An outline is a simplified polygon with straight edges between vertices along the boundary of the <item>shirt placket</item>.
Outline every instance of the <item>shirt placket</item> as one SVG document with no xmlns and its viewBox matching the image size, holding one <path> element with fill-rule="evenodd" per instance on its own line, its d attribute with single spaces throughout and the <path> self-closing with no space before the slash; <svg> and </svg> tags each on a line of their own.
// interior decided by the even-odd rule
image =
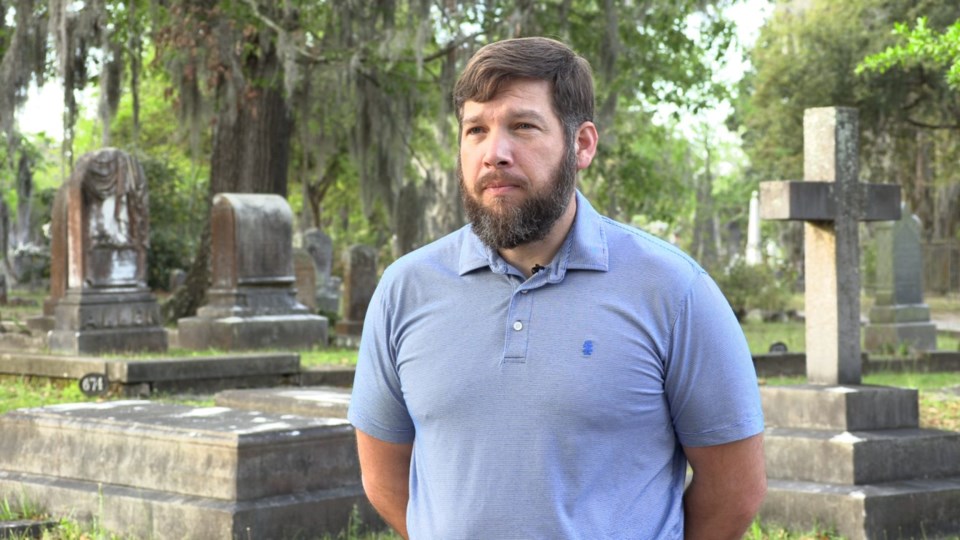
<svg viewBox="0 0 960 540">
<path fill-rule="evenodd" d="M 513 294 L 506 319 L 505 338 L 505 343 L 503 359 L 504 363 L 522 363 L 526 362 L 529 334 L 531 330 L 531 320 L 533 299 L 534 295 L 528 284 L 522 284 Z"/>
</svg>

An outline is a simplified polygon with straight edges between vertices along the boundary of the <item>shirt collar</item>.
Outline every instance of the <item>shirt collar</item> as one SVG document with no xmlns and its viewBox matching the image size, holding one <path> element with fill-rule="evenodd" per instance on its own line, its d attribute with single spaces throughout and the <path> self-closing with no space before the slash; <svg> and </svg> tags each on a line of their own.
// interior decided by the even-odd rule
<svg viewBox="0 0 960 540">
<path fill-rule="evenodd" d="M 609 255 L 605 232 L 603 228 L 603 219 L 578 189 L 576 193 L 577 210 L 574 222 L 571 229 L 550 266 L 550 281 L 558 281 L 562 279 L 567 269 L 608 271 Z M 497 252 L 484 244 L 472 231 L 472 226 L 468 225 L 464 231 L 464 239 L 461 245 L 458 271 L 461 276 L 480 268 L 489 267 L 494 273 L 506 273 L 507 265 Z"/>
</svg>

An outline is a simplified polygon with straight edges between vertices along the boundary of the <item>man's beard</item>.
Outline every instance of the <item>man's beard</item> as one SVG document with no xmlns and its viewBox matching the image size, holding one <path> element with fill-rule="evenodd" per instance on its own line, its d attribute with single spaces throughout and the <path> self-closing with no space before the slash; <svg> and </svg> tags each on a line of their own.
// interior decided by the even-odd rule
<svg viewBox="0 0 960 540">
<path fill-rule="evenodd" d="M 494 249 L 510 249 L 544 239 L 567 208 L 576 185 L 576 155 L 571 145 L 567 143 L 564 157 L 552 173 L 548 184 L 535 188 L 529 181 L 497 169 L 478 178 L 473 193 L 468 192 L 463 179 L 462 165 L 459 160 L 457 169 L 461 196 L 465 211 L 472 224 L 473 231 L 483 243 Z M 515 183 L 527 190 L 527 197 L 514 206 L 504 198 L 495 198 L 488 208 L 481 203 L 483 187 L 496 180 L 504 180 Z"/>
</svg>

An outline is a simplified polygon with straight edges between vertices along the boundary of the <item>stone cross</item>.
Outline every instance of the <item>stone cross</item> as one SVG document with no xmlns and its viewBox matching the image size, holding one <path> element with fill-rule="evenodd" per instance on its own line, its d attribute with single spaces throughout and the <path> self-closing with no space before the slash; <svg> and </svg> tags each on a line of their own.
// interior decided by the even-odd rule
<svg viewBox="0 0 960 540">
<path fill-rule="evenodd" d="M 762 261 L 761 250 L 759 204 L 759 197 L 757 191 L 752 191 L 749 207 L 749 213 L 747 237 L 747 245 L 745 255 L 745 260 L 746 264 L 752 266 L 760 264 Z"/>
<path fill-rule="evenodd" d="M 764 182 L 760 184 L 761 219 L 804 221 L 806 342 L 806 366 L 808 383 L 831 385 L 855 385 L 861 382 L 859 237 L 859 222 L 900 219 L 900 186 L 891 184 L 864 184 L 859 182 L 858 113 L 854 108 L 833 107 L 808 109 L 804 113 L 804 181 Z"/>
</svg>

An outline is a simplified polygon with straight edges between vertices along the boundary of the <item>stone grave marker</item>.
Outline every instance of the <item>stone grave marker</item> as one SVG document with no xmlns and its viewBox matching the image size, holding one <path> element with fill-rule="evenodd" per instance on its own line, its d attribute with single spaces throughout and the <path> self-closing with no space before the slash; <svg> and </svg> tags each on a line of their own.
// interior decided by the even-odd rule
<svg viewBox="0 0 960 540">
<path fill-rule="evenodd" d="M 67 289 L 67 223 L 68 219 L 67 204 L 68 183 L 61 185 L 55 195 L 51 211 L 49 283 L 49 296 L 44 300 L 42 314 L 38 316 L 27 318 L 26 323 L 30 330 L 44 334 L 54 328 L 55 323 L 54 314 L 56 305 L 65 294 Z"/>
<path fill-rule="evenodd" d="M 759 196 L 757 191 L 752 191 L 749 207 L 747 242 L 745 257 L 745 262 L 747 265 L 754 266 L 762 263 L 761 246 L 761 231 L 759 209 Z"/>
<path fill-rule="evenodd" d="M 882 223 L 877 225 L 876 233 L 877 243 L 877 290 L 874 304 L 869 313 L 870 324 L 865 327 L 864 345 L 867 350 L 876 352 L 885 351 L 898 351 L 902 345 L 913 349 L 930 351 L 936 349 L 936 327 L 931 321 L 930 310 L 923 300 L 923 274 L 924 270 L 923 251 L 919 219 L 908 211 L 904 211 L 900 220 L 894 223 Z"/>
<path fill-rule="evenodd" d="M 75 353 L 97 353 L 111 351 L 164 351 L 167 347 L 167 334 L 161 324 L 159 306 L 146 284 L 149 231 L 149 210 L 146 178 L 137 160 L 122 150 L 108 148 L 86 154 L 79 159 L 62 193 L 55 212 L 61 212 L 53 234 L 63 234 L 54 244 L 59 267 L 51 270 L 51 297 L 55 299 L 53 330 L 49 333 L 48 344 L 51 350 Z M 66 287 L 58 298 L 60 286 Z"/>
<path fill-rule="evenodd" d="M 313 314 L 296 299 L 295 279 L 292 252 L 292 213 L 285 199 L 277 195 L 221 193 L 215 196 L 211 216 L 212 286 L 207 292 L 207 304 L 198 309 L 197 316 L 178 320 L 179 343 L 183 348 L 202 349 L 213 347 L 226 350 L 273 348 L 307 348 L 317 345 L 325 346 L 327 339 L 327 319 Z"/>
<path fill-rule="evenodd" d="M 314 260 L 307 251 L 300 249 L 294 249 L 293 253 L 294 261 L 294 269 L 296 288 L 297 292 L 296 299 L 308 309 L 310 313 L 316 313 L 317 293 L 317 272 Z"/>
<path fill-rule="evenodd" d="M 332 275 L 333 243 L 329 235 L 318 229 L 313 228 L 306 231 L 303 235 L 303 246 L 314 260 L 317 270 L 316 309 L 323 313 L 336 314 L 340 312 L 342 278 Z"/>
<path fill-rule="evenodd" d="M 350 336 L 360 336 L 362 331 L 363 323 L 368 306 L 378 282 L 377 269 L 377 252 L 373 247 L 360 245 L 353 245 L 344 253 L 345 282 L 343 304 L 343 319 L 336 324 L 337 335 Z"/>
<path fill-rule="evenodd" d="M 311 228 L 304 232 L 302 241 L 303 247 L 313 259 L 317 270 L 318 276 L 325 278 L 331 275 L 333 251 L 333 242 L 330 236 L 319 229 Z M 319 284 L 321 279 L 317 279 Z"/>
<path fill-rule="evenodd" d="M 817 524 L 835 528 L 838 533 L 852 540 L 873 538 L 934 536 L 960 531 L 960 433 L 920 429 L 917 390 L 862 385 L 859 322 L 859 220 L 897 220 L 900 211 L 899 186 L 859 183 L 858 120 L 855 108 L 820 108 L 804 111 L 804 182 L 766 182 L 761 184 L 761 217 L 805 222 L 807 384 L 788 387 L 760 387 L 766 423 L 765 444 L 768 492 L 760 512 L 766 521 L 805 530 Z"/>
</svg>

